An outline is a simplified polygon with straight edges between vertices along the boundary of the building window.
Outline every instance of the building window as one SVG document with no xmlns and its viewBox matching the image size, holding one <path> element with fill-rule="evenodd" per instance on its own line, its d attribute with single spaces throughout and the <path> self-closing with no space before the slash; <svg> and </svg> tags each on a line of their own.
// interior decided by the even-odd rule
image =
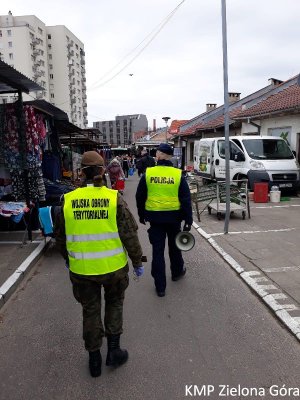
<svg viewBox="0 0 300 400">
<path fill-rule="evenodd" d="M 48 39 L 51 39 L 51 34 L 48 34 Z"/>
<path fill-rule="evenodd" d="M 8 47 L 11 48 L 12 48 L 12 42 L 8 42 Z"/>
<path fill-rule="evenodd" d="M 52 45 L 50 44 L 48 44 L 48 49 L 51 50 L 52 49 Z"/>
<path fill-rule="evenodd" d="M 49 54 L 48 56 L 49 60 L 52 60 L 52 54 Z"/>
<path fill-rule="evenodd" d="M 53 79 L 54 77 L 54 75 L 52 74 L 50 74 L 50 79 Z"/>
<path fill-rule="evenodd" d="M 39 27 L 38 28 L 38 32 L 41 36 L 43 34 L 43 30 Z"/>
<path fill-rule="evenodd" d="M 11 36 L 12 35 L 12 31 L 11 30 L 7 30 L 7 36 Z"/>
<path fill-rule="evenodd" d="M 0 30 L 0 37 L 2 37 L 2 30 Z"/>
<path fill-rule="evenodd" d="M 53 69 L 53 65 L 51 64 L 49 64 L 49 69 L 52 70 Z"/>
<path fill-rule="evenodd" d="M 50 96 L 52 98 L 54 98 L 54 93 L 51 93 Z"/>
<path fill-rule="evenodd" d="M 9 53 L 9 59 L 12 60 L 13 60 L 13 53 Z"/>
</svg>

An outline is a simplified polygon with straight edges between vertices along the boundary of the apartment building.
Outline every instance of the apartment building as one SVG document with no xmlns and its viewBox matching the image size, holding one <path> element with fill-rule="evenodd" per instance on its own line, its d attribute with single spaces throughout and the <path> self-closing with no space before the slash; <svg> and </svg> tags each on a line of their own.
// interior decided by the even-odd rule
<svg viewBox="0 0 300 400">
<path fill-rule="evenodd" d="M 71 122 L 82 128 L 87 128 L 87 106 L 84 45 L 78 38 L 63 25 L 53 26 L 47 26 L 34 15 L 20 16 L 13 16 L 10 11 L 8 15 L 0 16 L 0 58 L 7 63 L 42 86 L 45 90 L 30 95 L 24 95 L 24 100 L 32 100 L 32 95 L 36 98 L 46 100 L 67 113 Z M 14 97 L 7 95 L 0 96 L 0 102 L 9 102 L 14 101 Z"/>
<path fill-rule="evenodd" d="M 103 134 L 103 141 L 107 143 L 113 147 L 127 147 L 135 142 L 135 133 L 142 131 L 146 134 L 148 130 L 148 121 L 146 115 L 142 114 L 136 114 L 132 115 L 115 116 L 115 120 L 107 121 L 98 121 L 93 123 L 93 127 L 99 129 Z"/>
</svg>

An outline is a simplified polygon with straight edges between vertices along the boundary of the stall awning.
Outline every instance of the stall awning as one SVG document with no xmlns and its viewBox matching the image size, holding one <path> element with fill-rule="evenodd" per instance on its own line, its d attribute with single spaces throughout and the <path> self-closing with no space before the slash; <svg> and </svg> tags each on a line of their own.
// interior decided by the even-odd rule
<svg viewBox="0 0 300 400">
<path fill-rule="evenodd" d="M 0 94 L 9 93 L 14 93 L 20 91 L 27 93 L 34 91 L 41 91 L 45 89 L 36 83 L 6 63 L 0 60 Z"/>
<path fill-rule="evenodd" d="M 46 114 L 47 114 L 53 117 L 54 119 L 59 120 L 67 121 L 68 123 L 68 115 L 62 110 L 48 102 L 44 100 L 34 100 L 32 101 L 26 101 L 25 100 L 24 105 L 29 105 L 34 107 L 34 108 L 39 110 Z"/>
</svg>

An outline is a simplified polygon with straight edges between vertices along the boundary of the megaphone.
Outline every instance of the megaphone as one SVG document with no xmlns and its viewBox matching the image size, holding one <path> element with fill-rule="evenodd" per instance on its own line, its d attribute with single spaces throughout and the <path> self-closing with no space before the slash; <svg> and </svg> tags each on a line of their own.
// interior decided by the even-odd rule
<svg viewBox="0 0 300 400">
<path fill-rule="evenodd" d="M 175 243 L 178 249 L 182 251 L 188 251 L 192 249 L 194 247 L 195 243 L 195 239 L 193 235 L 189 232 L 185 231 L 182 231 L 177 234 L 175 238 Z"/>
</svg>

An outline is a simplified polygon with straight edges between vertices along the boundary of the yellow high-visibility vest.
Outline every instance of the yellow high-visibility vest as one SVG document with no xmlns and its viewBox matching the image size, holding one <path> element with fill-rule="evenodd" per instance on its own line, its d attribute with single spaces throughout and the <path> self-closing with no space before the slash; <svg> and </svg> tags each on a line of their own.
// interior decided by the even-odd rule
<svg viewBox="0 0 300 400">
<path fill-rule="evenodd" d="M 154 166 L 156 167 L 147 168 L 146 173 L 147 199 L 145 205 L 145 209 L 148 211 L 175 211 L 180 209 L 180 204 L 178 196 L 179 189 L 181 178 L 181 170 L 173 167 L 165 166 Z"/>
<path fill-rule="evenodd" d="M 64 195 L 65 200 L 63 209 L 65 221 L 66 243 L 69 259 L 70 271 L 83 275 L 101 275 L 113 272 L 124 267 L 127 263 L 127 256 L 119 236 L 116 218 L 117 212 L 117 191 L 108 188 L 104 186 L 100 187 L 88 186 L 89 187 L 79 188 Z"/>
</svg>

